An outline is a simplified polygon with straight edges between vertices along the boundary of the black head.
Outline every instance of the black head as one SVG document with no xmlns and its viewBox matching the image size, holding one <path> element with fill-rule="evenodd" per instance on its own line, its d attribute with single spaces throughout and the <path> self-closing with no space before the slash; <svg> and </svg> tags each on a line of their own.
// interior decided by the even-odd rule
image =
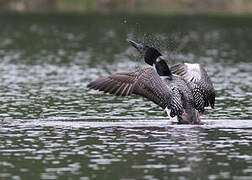
<svg viewBox="0 0 252 180">
<path fill-rule="evenodd" d="M 146 53 L 145 51 L 144 59 L 147 64 L 152 65 L 155 63 L 156 63 L 157 58 L 160 56 L 162 56 L 160 52 L 159 54 L 159 51 L 152 47 L 146 46 L 147 48 Z"/>
<path fill-rule="evenodd" d="M 152 66 L 156 61 L 159 56 L 162 56 L 160 52 L 154 48 L 152 47 L 140 44 L 137 43 L 132 40 L 128 40 L 129 43 L 139 51 L 142 56 L 144 56 L 144 59 L 146 63 Z"/>
</svg>

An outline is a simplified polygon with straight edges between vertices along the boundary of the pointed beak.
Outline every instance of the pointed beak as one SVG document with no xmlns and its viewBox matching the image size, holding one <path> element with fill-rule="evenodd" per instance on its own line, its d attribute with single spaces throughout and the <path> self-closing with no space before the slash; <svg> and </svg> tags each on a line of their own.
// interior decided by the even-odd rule
<svg viewBox="0 0 252 180">
<path fill-rule="evenodd" d="M 147 49 L 146 46 L 143 45 L 135 42 L 135 41 L 128 39 L 127 40 L 128 42 L 140 52 L 140 54 L 144 56 Z"/>
<path fill-rule="evenodd" d="M 127 41 L 140 52 L 141 55 L 143 56 L 146 63 L 152 66 L 155 62 L 156 64 L 156 60 L 160 55 L 161 57 L 161 53 L 159 53 L 159 51 L 152 47 L 145 45 L 140 44 L 128 39 Z"/>
</svg>

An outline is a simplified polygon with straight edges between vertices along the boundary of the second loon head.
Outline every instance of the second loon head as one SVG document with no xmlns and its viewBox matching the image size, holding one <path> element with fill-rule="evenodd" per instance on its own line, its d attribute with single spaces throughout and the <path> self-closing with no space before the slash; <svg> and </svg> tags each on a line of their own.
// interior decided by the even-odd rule
<svg viewBox="0 0 252 180">
<path fill-rule="evenodd" d="M 158 74 L 161 76 L 170 76 L 172 75 L 170 70 L 167 64 L 163 58 L 161 53 L 156 49 L 152 47 L 145 45 L 140 44 L 135 42 L 136 41 L 130 40 L 128 39 L 127 41 L 140 52 L 141 55 L 143 56 L 146 63 L 152 66 L 155 66 L 156 69 Z"/>
</svg>

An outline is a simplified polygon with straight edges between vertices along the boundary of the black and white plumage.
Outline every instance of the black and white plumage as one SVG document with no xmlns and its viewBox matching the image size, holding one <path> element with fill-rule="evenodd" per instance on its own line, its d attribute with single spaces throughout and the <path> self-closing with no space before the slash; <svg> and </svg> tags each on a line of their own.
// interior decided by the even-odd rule
<svg viewBox="0 0 252 180">
<path fill-rule="evenodd" d="M 150 67 L 146 67 L 148 68 L 144 68 L 131 72 L 125 72 L 113 74 L 107 77 L 98 79 L 88 84 L 87 87 L 93 89 L 105 92 L 111 94 L 119 96 L 129 96 L 133 94 L 142 96 L 152 101 L 164 109 L 167 107 L 171 110 L 171 117 L 182 114 L 183 110 L 181 103 L 176 97 L 171 95 L 174 93 L 171 89 L 167 87 L 154 68 Z"/>
<path fill-rule="evenodd" d="M 139 51 L 144 57 L 146 63 L 150 65 L 155 67 L 157 71 L 160 76 L 165 82 L 168 87 L 172 87 L 178 90 L 182 96 L 182 101 L 184 109 L 188 111 L 187 115 L 194 111 L 192 108 L 185 107 L 186 104 L 193 104 L 193 108 L 197 110 L 196 114 L 199 116 L 199 112 L 203 113 L 206 107 L 210 104 L 212 108 L 214 108 L 215 100 L 215 91 L 212 83 L 206 71 L 201 64 L 194 64 L 184 63 L 173 65 L 170 69 L 164 60 L 160 52 L 152 47 L 142 45 L 135 42 L 129 39 L 129 43 Z M 177 96 L 174 92 L 173 96 Z M 189 112 L 188 109 L 192 109 Z"/>
<path fill-rule="evenodd" d="M 177 117 L 179 123 L 189 123 L 196 124 L 200 123 L 200 116 L 199 112 L 204 112 L 204 107 L 210 104 L 214 108 L 214 100 L 215 96 L 213 87 L 211 82 L 204 69 L 199 67 L 200 70 L 195 71 L 191 70 L 195 67 L 185 64 L 175 65 L 170 69 L 167 64 L 162 58 L 161 53 L 152 47 L 141 45 L 129 39 L 129 43 L 137 49 L 144 57 L 145 62 L 154 67 L 144 68 L 131 72 L 126 72 L 114 74 L 105 78 L 101 78 L 90 83 L 87 87 L 115 95 L 125 96 L 134 94 L 142 96 L 152 101 L 167 111 L 168 115 L 171 117 Z"/>
<path fill-rule="evenodd" d="M 182 77 L 184 79 L 191 84 L 194 99 L 196 108 L 201 112 L 204 112 L 205 108 L 206 107 L 210 105 L 213 109 L 214 108 L 215 102 L 215 91 L 212 83 L 206 71 L 203 67 L 203 66 L 199 64 L 182 63 L 180 64 L 176 64 L 171 67 L 171 71 L 172 73 Z"/>
</svg>

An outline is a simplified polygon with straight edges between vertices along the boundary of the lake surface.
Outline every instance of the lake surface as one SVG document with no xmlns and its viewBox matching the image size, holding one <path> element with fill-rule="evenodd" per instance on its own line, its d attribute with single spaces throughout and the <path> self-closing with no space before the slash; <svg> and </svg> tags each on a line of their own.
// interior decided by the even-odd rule
<svg viewBox="0 0 252 180">
<path fill-rule="evenodd" d="M 252 16 L 210 16 L 109 14 L 105 15 L 97 14 L 77 15 L 67 14 L 0 14 L 0 163 L 0 179 L 85 179 L 182 179 L 252 179 L 252 31 Z M 208 109 L 202 117 L 203 125 L 176 125 L 169 122 L 161 108 L 141 97 L 115 97 L 87 89 L 86 85 L 97 78 L 121 71 L 132 71 L 146 65 L 135 49 L 126 42 L 128 38 L 154 46 L 166 56 L 169 64 L 181 62 L 201 63 L 207 70 L 214 84 L 217 95 L 215 109 Z"/>
</svg>

